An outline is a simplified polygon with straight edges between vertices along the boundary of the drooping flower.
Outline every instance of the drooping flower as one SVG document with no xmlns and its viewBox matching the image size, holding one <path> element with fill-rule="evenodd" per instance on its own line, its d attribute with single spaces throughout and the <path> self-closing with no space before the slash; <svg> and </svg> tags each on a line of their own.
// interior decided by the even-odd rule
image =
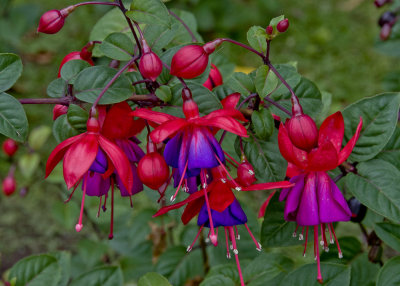
<svg viewBox="0 0 400 286">
<path fill-rule="evenodd" d="M 317 280 L 322 283 L 322 278 L 320 270 L 319 249 L 318 238 L 320 229 L 324 249 L 327 250 L 328 246 L 325 231 L 329 230 L 331 237 L 331 243 L 333 243 L 332 234 L 336 241 L 339 252 L 339 257 L 343 257 L 335 234 L 332 223 L 339 221 L 346 221 L 350 220 L 352 214 L 345 199 L 333 180 L 329 176 L 326 172 L 335 168 L 344 162 L 348 157 L 352 151 L 360 134 L 362 126 L 362 121 L 361 117 L 356 132 L 342 150 L 341 146 L 344 134 L 344 122 L 342 113 L 338 112 L 325 119 L 318 131 L 318 139 L 315 147 L 308 151 L 300 149 L 294 143 L 288 133 L 288 128 L 283 124 L 280 125 L 278 136 L 278 140 L 280 151 L 284 158 L 302 172 L 292 177 L 290 181 L 296 186 L 282 190 L 280 196 L 280 200 L 286 200 L 284 214 L 285 220 L 292 221 L 296 221 L 298 225 L 304 227 L 299 239 L 303 239 L 305 229 L 306 247 L 308 235 L 308 228 L 312 226 L 314 230 L 315 257 L 318 263 L 318 275 Z M 310 134 L 303 134 L 307 136 Z"/>
</svg>

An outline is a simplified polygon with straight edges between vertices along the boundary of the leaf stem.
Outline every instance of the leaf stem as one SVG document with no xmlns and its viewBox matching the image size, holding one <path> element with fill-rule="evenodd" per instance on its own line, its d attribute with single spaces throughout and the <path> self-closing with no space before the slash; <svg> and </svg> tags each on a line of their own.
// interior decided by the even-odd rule
<svg viewBox="0 0 400 286">
<path fill-rule="evenodd" d="M 119 6 L 119 4 L 114 2 L 110 2 L 94 1 L 87 1 L 89 2 L 84 2 L 78 3 L 72 6 L 76 8 L 77 7 L 85 5 L 106 5 L 115 6 Z"/>
<path fill-rule="evenodd" d="M 267 101 L 279 109 L 287 114 L 291 117 L 292 115 L 292 113 L 284 107 L 275 101 L 268 97 L 266 97 L 263 99 Z"/>
<path fill-rule="evenodd" d="M 229 42 L 236 45 L 248 50 L 254 53 L 259 56 L 264 60 L 265 58 L 264 54 L 261 53 L 249 46 L 237 41 L 233 40 L 229 38 L 221 38 L 222 41 Z"/>
<path fill-rule="evenodd" d="M 130 18 L 126 16 L 125 12 L 127 11 L 127 10 L 124 5 L 122 1 L 123 0 L 118 0 L 118 5 L 123 14 L 133 35 L 137 46 L 139 51 L 139 56 L 141 55 L 141 51 L 142 51 L 141 45 L 135 30 L 132 24 L 132 22 Z"/>
<path fill-rule="evenodd" d="M 286 86 L 291 94 L 292 98 L 296 98 L 298 101 L 298 99 L 293 90 L 287 82 L 276 69 L 271 63 L 268 59 L 268 62 L 266 59 L 265 63 L 270 69 L 270 70 L 274 72 L 274 73 L 282 83 L 283 84 Z"/>
<path fill-rule="evenodd" d="M 191 30 L 185 22 L 178 16 L 173 12 L 170 10 L 168 10 L 169 14 L 179 21 L 184 27 L 190 35 L 192 39 L 192 42 L 197 42 L 197 39 L 193 32 Z"/>
</svg>

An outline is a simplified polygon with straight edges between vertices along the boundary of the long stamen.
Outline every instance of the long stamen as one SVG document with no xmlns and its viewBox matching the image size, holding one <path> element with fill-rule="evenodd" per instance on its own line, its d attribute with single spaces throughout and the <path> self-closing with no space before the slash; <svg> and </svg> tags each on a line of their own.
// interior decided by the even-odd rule
<svg viewBox="0 0 400 286">
<path fill-rule="evenodd" d="M 129 196 L 130 202 L 130 207 L 133 208 L 133 205 L 132 196 Z"/>
<path fill-rule="evenodd" d="M 228 157 L 234 162 L 238 165 L 240 165 L 240 161 L 239 163 L 236 159 L 235 161 L 235 158 L 234 158 L 226 152 L 224 151 L 223 151 L 226 156 Z"/>
<path fill-rule="evenodd" d="M 181 177 L 179 184 L 175 193 L 171 198 L 170 200 L 171 202 L 175 201 L 176 197 L 181 186 L 183 182 L 187 168 L 188 164 L 188 160 L 185 165 L 184 170 Z"/>
<path fill-rule="evenodd" d="M 318 225 L 314 226 L 314 246 L 316 250 L 317 268 L 318 273 L 317 276 L 317 281 L 321 284 L 323 283 L 322 274 L 321 276 L 320 261 L 319 253 L 318 236 Z"/>
<path fill-rule="evenodd" d="M 224 165 L 216 154 L 214 154 L 221 167 L 223 168 L 227 175 L 231 180 L 234 184 L 237 191 L 241 191 L 242 188 L 239 186 L 233 178 L 225 167 Z"/>
<path fill-rule="evenodd" d="M 293 238 L 294 236 L 294 239 L 297 235 L 297 232 L 299 225 L 296 225 L 296 228 L 292 235 Z"/>
<path fill-rule="evenodd" d="M 235 238 L 234 231 L 232 226 L 229 226 L 229 231 L 233 247 L 233 251 L 235 256 L 237 266 L 240 279 L 241 283 L 241 286 L 245 286 L 239 260 L 238 255 L 238 251 Z"/>
<path fill-rule="evenodd" d="M 236 224 L 234 227 L 235 227 L 236 237 L 237 240 L 240 240 L 240 235 L 238 231 Z"/>
<path fill-rule="evenodd" d="M 110 228 L 110 232 L 108 238 L 111 239 L 113 238 L 113 231 L 114 213 L 114 182 L 112 177 L 111 180 L 111 217 Z"/>
<path fill-rule="evenodd" d="M 98 211 L 96 217 L 99 218 L 100 214 L 101 207 L 102 201 L 102 196 L 100 196 L 99 203 Z"/>
<path fill-rule="evenodd" d="M 343 258 L 343 254 L 340 247 L 339 243 L 334 230 L 332 223 L 329 224 L 329 225 L 332 233 L 334 237 L 338 250 L 338 256 L 340 259 Z"/>
<path fill-rule="evenodd" d="M 302 229 L 302 233 L 300 234 L 299 235 L 299 240 L 303 240 L 304 238 L 304 231 L 305 227 L 303 225 Z"/>
<path fill-rule="evenodd" d="M 259 251 L 261 251 L 262 247 L 260 243 L 256 240 L 254 236 L 250 230 L 246 222 L 245 224 L 244 224 L 247 230 L 256 246 L 256 250 Z"/>
<path fill-rule="evenodd" d="M 332 233 L 329 225 L 328 223 L 328 227 L 330 238 L 330 244 L 333 244 L 334 242 L 332 235 Z"/>
<path fill-rule="evenodd" d="M 74 187 L 70 195 L 67 200 L 64 201 L 64 203 L 68 203 L 71 199 L 73 195 L 79 184 L 79 181 Z"/>
<path fill-rule="evenodd" d="M 305 242 L 304 246 L 303 257 L 307 256 L 306 255 L 306 252 L 308 240 L 308 225 L 306 228 Z M 303 230 L 304 232 L 304 228 L 303 226 Z"/>
<path fill-rule="evenodd" d="M 229 163 L 235 168 L 239 167 L 234 163 L 234 162 L 227 158 L 224 159 Z"/>
<path fill-rule="evenodd" d="M 322 240 L 321 243 L 323 244 L 325 252 L 329 252 L 329 249 L 328 244 L 326 239 L 325 230 L 325 224 L 323 223 L 322 222 L 321 227 Z"/>
<path fill-rule="evenodd" d="M 81 231 L 83 227 L 82 220 L 84 209 L 84 204 L 86 195 L 86 191 L 87 179 L 86 177 L 86 180 L 84 180 L 83 192 L 82 197 L 81 207 L 79 219 L 78 224 L 76 224 L 75 228 L 77 232 L 79 232 Z"/>
<path fill-rule="evenodd" d="M 214 230 L 214 226 L 212 218 L 211 210 L 208 197 L 207 191 L 205 187 L 203 187 L 204 194 L 205 200 L 206 205 L 209 219 L 210 227 L 210 233 L 209 237 L 213 245 L 216 246 L 217 244 L 217 237 L 215 234 Z M 205 186 L 207 186 L 205 174 L 203 169 L 201 172 L 202 185 Z"/>
<path fill-rule="evenodd" d="M 226 240 L 227 257 L 229 259 L 231 258 L 229 244 L 229 238 L 227 230 L 228 227 L 224 227 L 225 234 Z"/>
<path fill-rule="evenodd" d="M 204 225 L 200 225 L 202 226 L 200 227 L 198 232 L 194 240 L 191 245 L 187 247 L 187 252 L 190 252 L 192 249 L 200 234 L 202 230 Z"/>
<path fill-rule="evenodd" d="M 104 203 L 102 207 L 104 213 L 107 209 L 106 206 L 106 204 L 108 196 L 108 192 L 107 194 L 106 192 L 105 197 Z"/>
</svg>

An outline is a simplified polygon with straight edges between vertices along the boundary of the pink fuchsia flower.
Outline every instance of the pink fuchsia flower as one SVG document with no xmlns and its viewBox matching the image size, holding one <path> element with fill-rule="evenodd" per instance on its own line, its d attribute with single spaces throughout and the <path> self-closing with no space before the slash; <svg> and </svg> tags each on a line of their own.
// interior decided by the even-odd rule
<svg viewBox="0 0 400 286">
<path fill-rule="evenodd" d="M 216 87 L 223 84 L 223 79 L 221 74 L 218 68 L 213 64 L 211 64 L 211 67 L 209 75 L 205 83 L 202 85 L 210 90 L 211 90 Z"/>
<path fill-rule="evenodd" d="M 314 230 L 314 254 L 317 259 L 318 265 L 318 273 L 317 280 L 322 283 L 322 279 L 320 268 L 318 236 L 319 225 L 321 229 L 322 244 L 327 252 L 328 248 L 327 241 L 324 230 L 328 229 L 331 237 L 330 241 L 333 243 L 332 234 L 336 241 L 339 252 L 339 257 L 343 257 L 335 234 L 332 223 L 339 221 L 349 221 L 352 215 L 345 199 L 333 180 L 328 175 L 326 172 L 335 168 L 344 162 L 351 153 L 361 132 L 362 126 L 362 121 L 361 117 L 356 132 L 342 150 L 341 146 L 344 134 L 344 122 L 342 113 L 338 112 L 325 119 L 317 133 L 318 137 L 314 147 L 308 151 L 296 147 L 288 133 L 288 129 L 286 125 L 281 124 L 279 129 L 278 138 L 278 142 L 281 153 L 286 160 L 297 168 L 297 172 L 301 170 L 300 174 L 293 176 L 290 182 L 295 183 L 294 187 L 283 189 L 280 195 L 280 200 L 286 200 L 284 214 L 285 220 L 292 221 L 296 221 L 298 225 L 303 227 L 302 233 L 299 238 L 304 239 L 304 231 L 306 239 L 304 254 L 306 249 L 308 234 L 308 228 L 312 226 Z M 304 134 L 306 137 L 310 134 Z"/>
<path fill-rule="evenodd" d="M 183 223 L 186 224 L 196 216 L 198 216 L 197 223 L 200 228 L 192 244 L 188 246 L 187 251 L 191 251 L 203 227 L 210 227 L 209 238 L 215 246 L 218 242 L 218 228 L 222 226 L 225 233 L 225 237 L 227 253 L 227 258 L 231 258 L 229 243 L 231 240 L 233 251 L 236 261 L 242 286 L 244 283 L 239 261 L 236 240 L 240 237 L 237 226 L 244 225 L 255 244 L 257 250 L 261 251 L 261 244 L 257 241 L 247 225 L 247 217 L 231 190 L 238 184 L 227 179 L 227 171 L 221 166 L 211 169 L 213 179 L 208 186 L 205 171 L 203 170 L 201 176 L 201 190 L 195 192 L 183 201 L 172 205 L 161 208 L 153 217 L 159 216 L 168 212 L 186 205 L 186 206 L 181 218 Z M 278 188 L 283 188 L 293 185 L 283 180 L 282 182 L 267 183 L 251 185 L 242 189 L 244 191 L 266 190 Z"/>
<path fill-rule="evenodd" d="M 153 52 L 152 51 L 145 40 L 143 38 L 142 40 L 142 45 L 143 53 L 139 63 L 139 70 L 143 77 L 149 79 L 153 81 L 155 81 L 157 77 L 161 74 L 163 67 L 162 63 L 158 55 Z"/>
</svg>

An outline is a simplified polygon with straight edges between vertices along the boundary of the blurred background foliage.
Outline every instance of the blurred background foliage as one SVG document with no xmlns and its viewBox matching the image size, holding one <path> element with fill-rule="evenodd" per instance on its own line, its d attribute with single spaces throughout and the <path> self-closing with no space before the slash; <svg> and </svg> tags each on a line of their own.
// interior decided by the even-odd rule
<svg viewBox="0 0 400 286">
<path fill-rule="evenodd" d="M 301 74 L 316 82 L 321 90 L 327 91 L 333 95 L 333 109 L 338 109 L 361 98 L 385 91 L 382 84 L 386 73 L 398 66 L 399 60 L 380 53 L 373 47 L 380 31 L 376 23 L 381 11 L 377 11 L 372 1 L 350 0 L 301 1 L 247 0 L 171 0 L 166 6 L 190 11 L 196 16 L 200 33 L 206 41 L 219 37 L 229 37 L 246 43 L 246 32 L 253 25 L 266 26 L 271 18 L 283 14 L 291 21 L 289 31 L 272 42 L 271 60 L 275 63 L 295 61 Z M 63 203 L 67 196 L 64 184 L 54 176 L 53 184 L 44 181 L 44 161 L 37 167 L 40 171 L 34 179 L 17 178 L 18 187 L 29 186 L 28 192 L 24 196 L 0 197 L 0 273 L 12 266 L 16 261 L 30 254 L 58 250 L 71 250 L 79 255 L 73 257 L 75 272 L 74 276 L 96 265 L 110 261 L 124 254 L 120 261 L 126 281 L 135 280 L 146 272 L 156 270 L 169 277 L 175 273 L 165 265 L 149 266 L 165 247 L 165 243 L 172 244 L 177 241 L 188 245 L 198 229 L 194 226 L 184 229 L 173 221 L 159 219 L 149 224 L 148 220 L 156 208 L 154 203 L 155 193 L 149 189 L 134 198 L 133 216 L 127 200 L 117 199 L 117 207 L 115 239 L 109 243 L 106 236 L 110 213 L 104 213 L 97 220 L 97 199 L 89 198 L 88 216 L 83 233 L 75 233 L 74 226 L 78 217 L 80 198 L 76 195 L 66 207 Z M 41 13 L 51 9 L 57 9 L 70 5 L 72 1 L 60 0 L 0 0 L 0 52 L 12 52 L 21 56 L 24 64 L 24 71 L 21 78 L 9 93 L 18 97 L 45 97 L 48 83 L 55 78 L 62 58 L 69 52 L 81 49 L 87 42 L 91 29 L 96 22 L 109 8 L 100 6 L 87 6 L 77 9 L 67 20 L 63 29 L 55 35 L 37 34 L 36 29 Z M 255 67 L 258 63 L 256 57 L 233 45 L 225 44 L 219 52 L 225 54 L 240 67 Z M 52 106 L 25 106 L 31 130 L 40 125 L 48 125 L 52 116 Z M 241 252 L 243 264 L 256 253 L 253 246 L 249 247 L 249 241 L 244 239 L 240 242 L 245 245 Z M 200 254 L 198 249 L 189 259 L 192 263 L 187 262 L 194 276 L 202 274 L 203 269 L 195 266 Z M 41 158 L 46 158 L 56 142 L 51 135 L 39 151 Z M 212 249 L 210 253 L 211 266 L 219 263 L 225 256 L 220 249 Z M 250 196 L 248 205 L 256 209 L 266 194 L 258 193 Z M 173 236 L 168 237 L 155 235 L 161 223 L 168 229 L 177 229 Z M 10 166 L 5 157 L 0 155 L 0 174 L 3 179 Z M 253 221 L 253 231 L 258 235 L 259 228 L 254 211 L 249 208 L 249 221 Z M 182 252 L 179 246 L 163 256 Z M 303 261 L 300 249 L 292 259 Z M 291 247 L 280 252 L 292 253 Z M 375 217 L 367 217 L 367 221 L 374 221 Z"/>
</svg>

